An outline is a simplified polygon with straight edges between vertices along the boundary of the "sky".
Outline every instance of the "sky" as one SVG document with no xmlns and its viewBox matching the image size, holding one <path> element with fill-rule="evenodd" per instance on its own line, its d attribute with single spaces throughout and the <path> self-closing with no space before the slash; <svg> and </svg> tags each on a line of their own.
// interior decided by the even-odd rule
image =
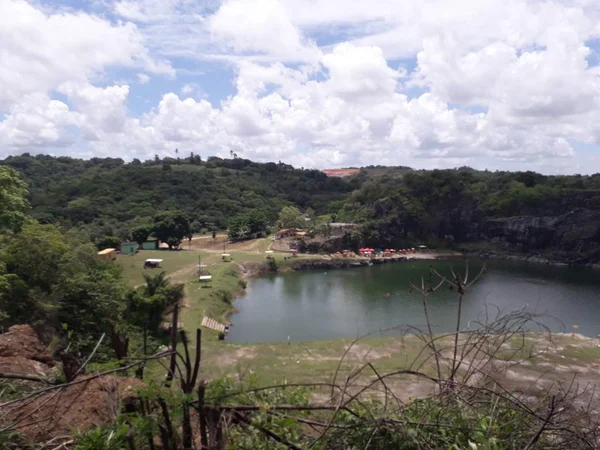
<svg viewBox="0 0 600 450">
<path fill-rule="evenodd" d="M 419 168 L 445 168 L 463 166 L 493 170 L 531 170 L 551 174 L 600 172 L 600 2 L 593 0 L 131 0 L 0 0 L 0 156 L 43 153 L 85 158 L 118 157 L 127 160 L 193 154 L 228 157 L 232 154 L 258 161 L 283 161 L 301 168 L 329 168 L 374 165 L 401 165 Z"/>
</svg>

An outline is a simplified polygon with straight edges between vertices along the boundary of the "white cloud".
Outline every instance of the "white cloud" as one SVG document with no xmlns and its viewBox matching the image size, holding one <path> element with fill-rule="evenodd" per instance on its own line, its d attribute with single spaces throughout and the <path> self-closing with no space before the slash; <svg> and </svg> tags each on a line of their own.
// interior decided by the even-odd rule
<svg viewBox="0 0 600 450">
<path fill-rule="evenodd" d="M 101 74 L 110 67 L 141 67 L 150 72 L 169 74 L 173 73 L 169 64 L 150 55 L 135 25 L 131 23 L 122 23 L 112 24 L 104 19 L 84 13 L 47 13 L 22 0 L 0 0 L 0 84 L 0 109 L 5 109 L 24 95 L 35 92 L 46 92 L 67 81 L 87 81 Z"/>
<path fill-rule="evenodd" d="M 207 93 L 203 90 L 201 86 L 196 83 L 185 83 L 180 90 L 181 94 L 186 97 L 199 98 L 207 98 Z"/>
<path fill-rule="evenodd" d="M 106 134 L 119 133 L 123 131 L 127 120 L 127 114 L 125 102 L 129 93 L 129 86 L 125 85 L 119 86 L 110 86 L 106 88 L 100 88 L 87 84 L 65 83 L 58 87 L 58 91 L 66 95 L 73 108 L 80 116 L 79 125 L 83 139 L 90 141 L 97 141 L 105 138 Z"/>
<path fill-rule="evenodd" d="M 137 75 L 138 81 L 140 84 L 145 84 L 149 82 L 151 78 L 146 74 L 142 73 L 138 73 Z"/>
<path fill-rule="evenodd" d="M 331 93 L 345 98 L 358 97 L 374 101 L 380 101 L 381 96 L 391 96 L 395 91 L 400 74 L 389 67 L 379 47 L 359 47 L 345 42 L 335 47 L 331 53 L 324 55 L 322 62 L 329 72 L 330 78 L 328 82 Z"/>
<path fill-rule="evenodd" d="M 315 62 L 320 58 L 320 52 L 316 45 L 305 38 L 302 33 L 291 21 L 281 3 L 277 0 L 225 0 L 218 11 L 210 18 L 209 28 L 217 40 L 230 47 L 237 52 L 251 56 L 256 54 L 263 55 L 283 61 L 300 61 Z"/>
<path fill-rule="evenodd" d="M 600 8 L 590 0 L 424 0 L 352 2 L 337 0 L 224 0 L 220 2 L 189 0 L 109 0 L 110 15 L 43 10 L 21 0 L 0 0 L 0 110 L 8 111 L 0 126 L 4 150 L 66 146 L 91 148 L 95 154 L 145 158 L 179 151 L 227 156 L 231 150 L 244 157 L 263 160 L 282 160 L 306 167 L 385 164 L 443 167 L 466 164 L 491 168 L 530 168 L 556 172 L 600 170 L 600 158 L 594 156 L 587 164 L 577 150 L 582 143 L 589 148 L 600 144 L 600 73 L 597 41 L 600 36 Z M 140 111 L 136 89 L 145 92 L 161 83 L 138 87 L 161 75 L 172 76 L 203 72 L 202 79 L 171 80 L 143 106 L 148 113 L 133 115 L 130 110 Z M 233 86 L 236 92 L 215 100 L 214 87 Z M 215 80 L 224 72 L 211 70 L 224 65 L 234 73 L 233 80 Z M 105 18 L 116 15 L 124 21 L 111 22 Z M 132 80 L 137 73 L 137 83 L 115 81 Z M 116 69 L 118 78 L 109 79 Z"/>
<path fill-rule="evenodd" d="M 66 126 L 77 124 L 77 118 L 65 103 L 49 99 L 45 94 L 27 94 L 18 105 L 14 105 L 0 122 L 0 147 L 8 154 L 11 150 L 16 152 L 25 151 L 33 147 L 38 150 L 48 147 L 63 147 L 71 144 L 75 141 L 65 130 Z"/>
</svg>

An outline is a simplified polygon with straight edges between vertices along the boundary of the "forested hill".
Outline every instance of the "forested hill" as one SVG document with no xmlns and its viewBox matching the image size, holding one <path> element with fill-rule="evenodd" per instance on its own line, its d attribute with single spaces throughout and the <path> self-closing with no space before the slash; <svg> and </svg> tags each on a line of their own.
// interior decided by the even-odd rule
<svg viewBox="0 0 600 450">
<path fill-rule="evenodd" d="M 536 255 L 547 253 L 545 257 L 558 261 L 589 264 L 600 261 L 600 174 L 589 176 L 546 176 L 531 172 L 489 172 L 463 168 L 454 170 L 442 170 L 407 172 L 400 176 L 385 176 L 368 179 L 348 199 L 339 213 L 340 220 L 353 220 L 366 224 L 360 236 L 353 236 L 363 245 L 374 245 L 394 247 L 411 244 L 419 239 L 431 245 L 450 246 L 467 249 L 469 244 L 478 243 L 480 249 L 517 251 Z"/>
<path fill-rule="evenodd" d="M 195 232 L 202 228 L 226 229 L 229 217 L 252 211 L 262 212 L 270 223 L 274 223 L 281 208 L 292 203 L 303 209 L 312 208 L 318 213 L 329 212 L 332 206 L 345 200 L 349 194 L 360 186 L 361 176 L 351 179 L 329 178 L 319 171 L 298 169 L 282 163 L 257 163 L 239 158 L 231 159 L 212 158 L 203 162 L 197 155 L 180 160 L 168 158 L 156 161 L 124 163 L 121 159 L 99 159 L 83 160 L 42 155 L 34 156 L 25 155 L 8 158 L 0 163 L 15 168 L 28 184 L 33 216 L 43 223 L 57 223 L 67 227 L 84 224 L 92 234 L 113 234 L 124 239 L 135 225 L 145 223 L 159 211 L 178 210 L 187 213 Z"/>
<path fill-rule="evenodd" d="M 425 243 L 432 245 L 463 247 L 465 243 L 492 243 L 505 245 L 506 249 L 534 253 L 549 249 L 554 252 L 562 252 L 560 259 L 577 259 L 586 262 L 600 260 L 600 174 L 589 176 L 546 176 L 532 172 L 490 172 L 462 168 L 449 170 L 415 171 L 406 167 L 368 166 L 349 178 L 328 177 L 320 171 L 299 169 L 283 163 L 257 163 L 240 158 L 224 159 L 212 157 L 205 161 L 194 155 L 184 158 L 125 163 L 120 159 L 99 159 L 83 160 L 61 157 L 23 155 L 8 158 L 0 163 L 15 168 L 28 184 L 33 217 L 44 223 L 55 223 L 65 227 L 84 226 L 93 240 L 105 235 L 129 239 L 134 228 L 148 224 L 159 211 L 183 211 L 191 223 L 191 231 L 227 229 L 231 219 L 250 212 L 257 213 L 270 225 L 274 225 L 283 206 L 294 205 L 301 211 L 314 210 L 318 215 L 329 214 L 336 220 L 363 224 L 340 244 L 346 247 L 397 247 Z"/>
</svg>

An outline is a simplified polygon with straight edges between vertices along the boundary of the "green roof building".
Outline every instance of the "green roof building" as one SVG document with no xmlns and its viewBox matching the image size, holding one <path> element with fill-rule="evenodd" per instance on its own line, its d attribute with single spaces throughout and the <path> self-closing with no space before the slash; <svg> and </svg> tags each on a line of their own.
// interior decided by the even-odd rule
<svg viewBox="0 0 600 450">
<path fill-rule="evenodd" d="M 159 247 L 159 241 L 157 240 L 148 240 L 150 241 L 143 242 L 142 245 L 142 250 L 157 250 Z"/>
<path fill-rule="evenodd" d="M 139 244 L 135 242 L 124 242 L 126 243 L 121 243 L 121 254 L 126 255 L 135 255 L 137 252 L 139 248 Z"/>
</svg>

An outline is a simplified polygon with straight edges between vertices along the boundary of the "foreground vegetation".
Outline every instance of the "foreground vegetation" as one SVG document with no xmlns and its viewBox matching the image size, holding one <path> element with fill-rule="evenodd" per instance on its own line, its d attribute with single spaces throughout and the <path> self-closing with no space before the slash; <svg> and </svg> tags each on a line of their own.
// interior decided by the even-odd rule
<svg viewBox="0 0 600 450">
<path fill-rule="evenodd" d="M 263 344 L 244 346 L 221 343 L 212 332 L 193 333 L 197 321 L 180 334 L 177 329 L 178 317 L 190 318 L 200 309 L 216 315 L 230 310 L 230 299 L 221 295 L 240 287 L 238 273 L 230 263 L 221 263 L 210 252 L 202 257 L 215 277 L 214 288 L 200 288 L 191 280 L 187 286 L 189 301 L 174 312 L 171 338 L 178 355 L 165 354 L 162 366 L 148 360 L 123 366 L 122 373 L 141 376 L 146 385 L 140 392 L 140 403 L 134 403 L 107 425 L 69 437 L 69 445 L 76 449 L 180 449 L 195 448 L 266 449 L 279 448 L 358 449 L 512 449 L 553 448 L 596 449 L 598 426 L 591 411 L 596 407 L 591 386 L 563 383 L 564 379 L 553 375 L 541 376 L 542 368 L 596 361 L 600 354 L 594 342 L 577 346 L 570 338 L 525 334 L 530 325 L 537 324 L 537 317 L 518 311 L 489 320 L 472 334 L 433 335 L 425 329 L 394 338 L 370 338 L 299 344 Z M 449 280 L 433 271 L 429 280 L 413 287 L 421 297 L 427 315 L 427 297 L 450 282 L 457 292 L 457 331 L 460 327 L 460 304 L 470 285 L 468 276 L 460 274 Z M 168 254 L 181 258 L 183 267 L 171 269 L 172 281 L 188 278 L 185 251 Z M 26 448 L 30 443 L 17 433 L 10 435 L 5 448 Z M 36 395 L 40 405 L 52 400 L 45 389 Z M 132 273 L 141 269 L 123 257 L 120 262 Z M 587 371 L 583 364 L 571 369 Z M 134 370 L 140 363 L 146 370 Z"/>
</svg>

